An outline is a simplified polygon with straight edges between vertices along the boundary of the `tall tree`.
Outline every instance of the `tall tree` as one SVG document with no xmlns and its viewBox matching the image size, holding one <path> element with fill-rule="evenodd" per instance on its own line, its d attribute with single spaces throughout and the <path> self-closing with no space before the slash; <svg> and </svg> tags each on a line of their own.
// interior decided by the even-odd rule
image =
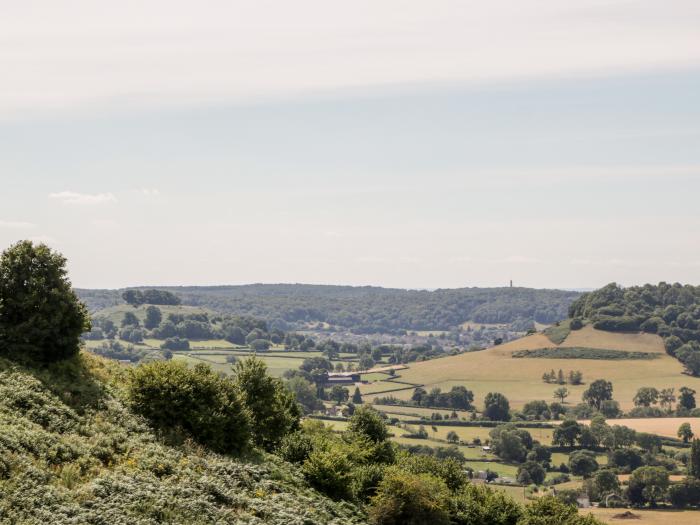
<svg viewBox="0 0 700 525">
<path fill-rule="evenodd" d="M 652 387 L 640 387 L 632 400 L 636 406 L 641 406 L 648 407 L 653 404 L 656 404 L 659 398 L 659 392 L 656 388 Z"/>
<path fill-rule="evenodd" d="M 696 391 L 688 387 L 680 387 L 679 393 L 678 404 L 679 408 L 682 408 L 687 410 L 691 410 L 696 407 L 696 402 L 695 397 Z"/>
<path fill-rule="evenodd" d="M 144 323 L 144 328 L 151 330 L 159 326 L 162 320 L 162 313 L 160 309 L 155 306 L 151 305 L 146 308 L 146 317 Z"/>
<path fill-rule="evenodd" d="M 612 398 L 613 387 L 611 382 L 601 379 L 599 379 L 592 382 L 587 390 L 583 394 L 583 400 L 592 406 L 599 410 L 603 402 L 607 400 L 611 400 Z"/>
<path fill-rule="evenodd" d="M 692 443 L 690 456 L 688 468 L 688 474 L 693 477 L 700 479 L 700 439 L 694 439 Z"/>
<path fill-rule="evenodd" d="M 78 353 L 80 334 L 91 329 L 86 308 L 77 298 L 67 277 L 66 258 L 43 244 L 34 245 L 31 241 L 21 241 L 4 251 L 0 259 L 0 353 L 13 355 L 46 362 L 68 358 Z"/>
<path fill-rule="evenodd" d="M 680 425 L 676 435 L 686 443 L 693 438 L 694 434 L 691 427 L 690 423 L 685 422 Z"/>
<path fill-rule="evenodd" d="M 510 407 L 508 399 L 503 394 L 491 392 L 486 395 L 484 403 L 485 406 L 484 411 L 484 415 L 491 420 L 498 421 L 508 421 L 510 418 Z"/>
<path fill-rule="evenodd" d="M 256 443 L 269 451 L 275 448 L 286 435 L 298 428 L 301 412 L 292 393 L 286 389 L 278 378 L 273 378 L 267 374 L 267 367 L 261 359 L 252 357 L 238 362 L 233 367 L 236 387 L 250 412 L 253 424 L 253 436 Z"/>
<path fill-rule="evenodd" d="M 561 388 L 557 388 L 554 392 L 554 397 L 560 399 L 561 402 L 564 403 L 565 398 L 568 397 L 569 393 L 568 389 L 565 387 L 559 387 Z"/>
</svg>

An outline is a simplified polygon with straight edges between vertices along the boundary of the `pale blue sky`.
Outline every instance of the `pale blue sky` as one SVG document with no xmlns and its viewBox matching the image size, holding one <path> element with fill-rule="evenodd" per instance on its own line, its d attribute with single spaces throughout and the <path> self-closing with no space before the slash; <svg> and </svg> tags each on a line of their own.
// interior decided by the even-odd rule
<svg viewBox="0 0 700 525">
<path fill-rule="evenodd" d="M 177 3 L 170 20 L 140 18 L 134 26 L 83 10 L 87 4 L 68 2 L 94 25 L 74 23 L 74 32 L 52 34 L 70 21 L 70 9 L 35 19 L 19 8 L 9 46 L 0 51 L 0 65 L 17 73 L 0 94 L 0 246 L 25 237 L 45 240 L 69 256 L 73 281 L 77 286 L 110 287 L 139 284 L 208 284 L 262 282 L 299 282 L 431 287 L 516 284 L 541 287 L 593 287 L 614 280 L 628 285 L 660 280 L 700 282 L 700 209 L 700 62 L 699 9 L 691 2 L 669 2 L 661 13 L 654 2 L 581 2 L 588 9 L 561 10 L 554 1 L 529 1 L 532 13 L 506 9 L 523 3 L 497 1 L 492 9 L 447 1 L 429 13 L 410 1 L 401 13 L 363 3 L 351 15 L 310 0 L 296 13 L 278 14 L 272 33 L 279 42 L 253 32 L 227 41 L 221 18 L 244 32 L 237 14 L 249 20 L 269 21 L 254 3 L 211 3 L 210 10 L 189 20 L 194 4 Z M 230 64 L 212 57 L 233 59 L 235 74 L 223 74 Z M 133 20 L 140 6 L 126 3 Z M 210 30 L 214 44 L 199 38 Z M 185 62 L 171 62 L 176 50 Z"/>
</svg>

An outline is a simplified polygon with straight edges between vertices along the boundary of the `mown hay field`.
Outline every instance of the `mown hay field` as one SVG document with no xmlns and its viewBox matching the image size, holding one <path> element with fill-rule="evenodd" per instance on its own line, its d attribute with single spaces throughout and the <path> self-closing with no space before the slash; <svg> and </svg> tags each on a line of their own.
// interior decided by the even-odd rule
<svg viewBox="0 0 700 525">
<path fill-rule="evenodd" d="M 537 400 L 554 401 L 553 394 L 558 385 L 544 383 L 541 376 L 545 371 L 562 369 L 566 374 L 570 370 L 581 370 L 585 384 L 576 386 L 567 385 L 571 395 L 565 400 L 570 404 L 579 403 L 588 383 L 596 379 L 606 379 L 613 382 L 614 396 L 624 410 L 628 410 L 634 406 L 632 401 L 637 389 L 643 386 L 651 386 L 659 389 L 671 387 L 677 390 L 686 385 L 700 392 L 700 379 L 683 374 L 682 364 L 664 352 L 662 341 L 658 336 L 650 334 L 625 334 L 599 331 L 587 326 L 580 330 L 573 331 L 560 346 L 577 346 L 628 351 L 653 352 L 659 357 L 652 360 L 609 360 L 530 358 L 512 358 L 514 351 L 552 347 L 556 346 L 544 335 L 537 333 L 490 349 L 410 364 L 408 369 L 401 372 L 401 381 L 425 385 L 426 390 L 437 386 L 444 391 L 458 385 L 463 385 L 474 392 L 476 405 L 481 408 L 485 395 L 489 392 L 502 392 L 509 400 L 512 408 L 519 409 L 528 401 Z M 366 402 L 383 395 L 381 388 L 385 386 L 389 389 L 394 386 L 375 384 L 361 387 Z M 389 393 L 400 399 L 409 399 L 413 391 L 410 389 Z"/>
<path fill-rule="evenodd" d="M 669 418 L 628 418 L 608 420 L 608 423 L 612 425 L 621 425 L 626 426 L 640 432 L 644 432 L 669 437 L 676 438 L 678 429 L 682 423 L 688 422 L 695 434 L 700 435 L 700 418 L 686 417 L 673 417 Z M 589 424 L 589 421 L 581 421 L 584 423 Z"/>
</svg>

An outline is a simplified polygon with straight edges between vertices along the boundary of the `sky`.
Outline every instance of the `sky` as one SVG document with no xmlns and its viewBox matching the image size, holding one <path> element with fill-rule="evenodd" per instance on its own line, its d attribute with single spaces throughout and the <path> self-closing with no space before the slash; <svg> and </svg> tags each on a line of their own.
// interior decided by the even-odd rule
<svg viewBox="0 0 700 525">
<path fill-rule="evenodd" d="M 514 285 L 544 288 L 594 288 L 613 281 L 628 285 L 662 281 L 700 284 L 700 4 L 695 0 L 550 0 L 436 1 L 394 0 L 200 1 L 0 0 L 0 248 L 24 238 L 47 243 L 66 255 L 75 286 L 109 288 L 137 285 L 190 285 L 292 282 L 423 288 Z"/>
</svg>

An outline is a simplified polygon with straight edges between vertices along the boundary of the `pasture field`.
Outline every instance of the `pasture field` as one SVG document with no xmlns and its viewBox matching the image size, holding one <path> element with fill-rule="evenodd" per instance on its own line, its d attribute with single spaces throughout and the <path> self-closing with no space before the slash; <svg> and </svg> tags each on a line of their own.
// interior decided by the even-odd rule
<svg viewBox="0 0 700 525">
<path fill-rule="evenodd" d="M 173 356 L 173 360 L 181 360 L 192 366 L 198 363 L 205 363 L 211 366 L 214 370 L 226 373 L 231 373 L 231 364 L 226 362 L 227 355 L 236 355 L 237 358 L 244 358 L 250 354 L 236 354 L 232 352 L 226 353 L 208 354 L 204 354 L 197 352 L 187 352 L 189 353 L 176 352 Z M 304 360 L 300 358 L 292 358 L 269 356 L 265 354 L 257 354 L 257 357 L 263 360 L 268 367 L 269 374 L 274 377 L 281 377 L 286 370 L 297 368 Z"/>
<path fill-rule="evenodd" d="M 562 369 L 566 374 L 570 370 L 580 370 L 583 374 L 584 385 L 567 385 L 571 395 L 566 400 L 569 405 L 579 403 L 588 383 L 596 379 L 607 379 L 613 383 L 613 395 L 623 409 L 628 410 L 634 406 L 632 401 L 637 389 L 643 386 L 678 389 L 684 385 L 700 391 L 700 379 L 683 374 L 683 367 L 678 361 L 665 353 L 661 338 L 652 334 L 629 334 L 605 332 L 587 326 L 571 333 L 561 345 L 629 351 L 653 352 L 659 355 L 658 359 L 617 361 L 584 359 L 512 358 L 511 354 L 516 351 L 552 347 L 556 346 L 545 335 L 538 333 L 485 350 L 410 364 L 408 369 L 401 372 L 402 381 L 424 385 L 427 390 L 436 386 L 447 392 L 452 386 L 463 385 L 474 392 L 476 405 L 480 407 L 487 392 L 501 392 L 509 399 L 511 408 L 520 409 L 527 401 L 538 400 L 554 401 L 553 392 L 558 386 L 542 382 L 542 375 L 545 371 Z M 360 387 L 366 402 L 383 395 L 382 391 L 397 388 L 393 383 L 376 383 Z M 400 399 L 410 399 L 413 391 L 409 389 L 389 393 Z"/>
<path fill-rule="evenodd" d="M 589 513 L 611 525 L 629 523 L 633 523 L 636 525 L 666 525 L 670 523 L 674 525 L 697 525 L 700 521 L 700 511 L 694 510 L 646 510 L 630 509 L 630 512 L 639 517 L 638 519 L 615 519 L 614 516 L 622 513 L 629 509 L 621 509 L 592 508 L 590 509 L 580 509 L 580 514 L 585 515 Z"/>
<path fill-rule="evenodd" d="M 399 419 L 417 419 L 423 416 L 429 417 L 434 413 L 439 413 L 444 417 L 449 417 L 452 413 L 452 409 L 436 409 L 417 407 L 412 407 L 393 405 L 383 405 L 373 404 L 372 406 L 377 410 L 385 413 L 391 417 L 396 417 Z M 470 412 L 456 411 L 460 418 L 469 416 Z"/>
</svg>

